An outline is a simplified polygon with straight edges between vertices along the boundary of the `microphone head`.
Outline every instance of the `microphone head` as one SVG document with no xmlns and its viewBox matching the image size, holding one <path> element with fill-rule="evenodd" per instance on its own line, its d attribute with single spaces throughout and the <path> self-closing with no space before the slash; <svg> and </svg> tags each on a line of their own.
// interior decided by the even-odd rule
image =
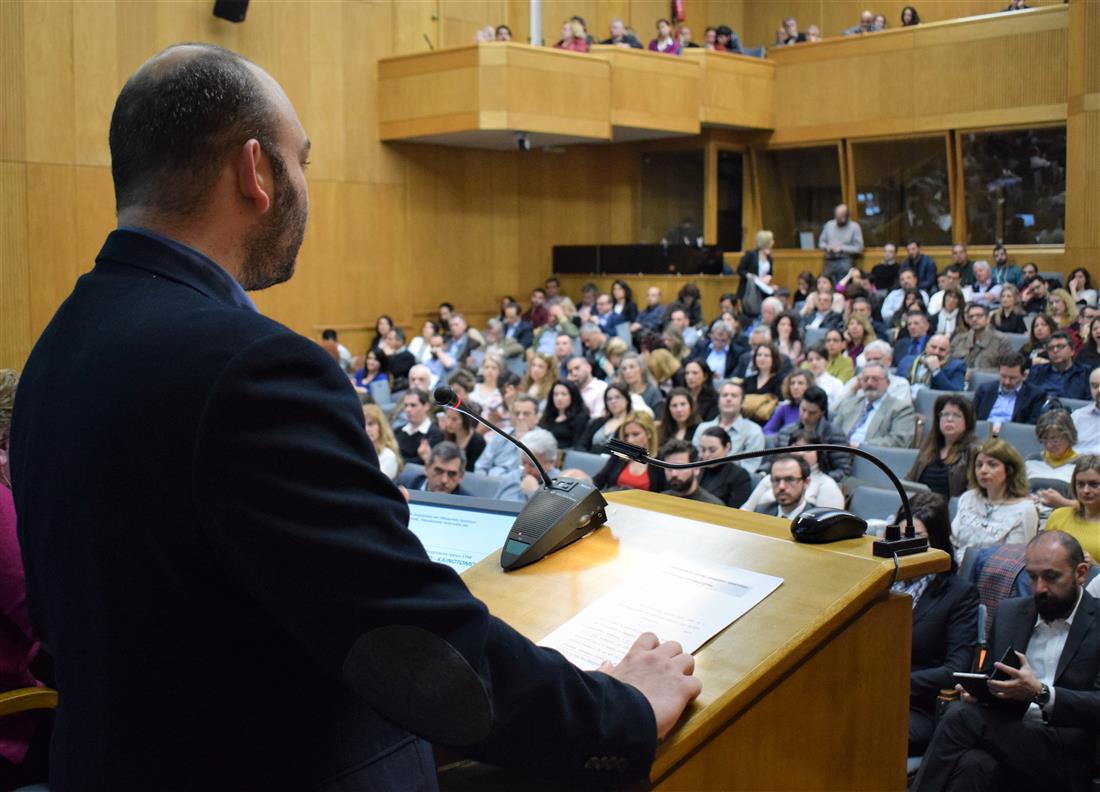
<svg viewBox="0 0 1100 792">
<path fill-rule="evenodd" d="M 435 389 L 433 395 L 435 400 L 439 405 L 446 406 L 452 406 L 458 402 L 458 398 L 453 389 L 443 383 Z"/>
</svg>

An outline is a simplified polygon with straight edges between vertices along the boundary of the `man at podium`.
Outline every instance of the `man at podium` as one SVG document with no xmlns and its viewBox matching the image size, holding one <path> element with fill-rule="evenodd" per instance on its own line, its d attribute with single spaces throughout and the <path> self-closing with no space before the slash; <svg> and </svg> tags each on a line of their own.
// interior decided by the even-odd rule
<svg viewBox="0 0 1100 792">
<path fill-rule="evenodd" d="M 284 91 L 264 70 L 232 53 L 210 45 L 181 45 L 154 56 L 127 81 L 115 105 L 109 136 L 119 225 L 35 345 L 16 399 L 12 436 L 12 475 L 33 620 L 55 655 L 60 697 L 52 748 L 50 782 L 57 789 L 166 790 L 322 790 L 431 789 L 437 786 L 429 740 L 489 761 L 556 776 L 622 783 L 647 778 L 657 745 L 700 689 L 691 655 L 644 634 L 618 666 L 586 673 L 492 617 L 450 568 L 432 563 L 408 526 L 408 506 L 379 466 L 348 377 L 320 346 L 259 314 L 246 294 L 289 279 L 306 227 L 308 139 Z"/>
</svg>

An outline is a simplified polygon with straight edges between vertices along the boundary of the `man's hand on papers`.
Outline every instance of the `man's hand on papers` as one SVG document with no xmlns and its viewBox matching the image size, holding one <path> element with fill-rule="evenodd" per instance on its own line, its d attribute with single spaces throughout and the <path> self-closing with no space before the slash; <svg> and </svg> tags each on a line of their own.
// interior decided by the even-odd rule
<svg viewBox="0 0 1100 792">
<path fill-rule="evenodd" d="M 646 697 L 653 709 L 657 723 L 658 739 L 663 739 L 679 719 L 686 706 L 700 694 L 702 687 L 701 682 L 693 674 L 695 662 L 692 655 L 684 652 L 680 644 L 674 641 L 661 643 L 653 633 L 644 633 L 638 638 L 620 663 L 614 665 L 607 661 L 600 666 L 599 671 L 635 687 Z"/>
</svg>

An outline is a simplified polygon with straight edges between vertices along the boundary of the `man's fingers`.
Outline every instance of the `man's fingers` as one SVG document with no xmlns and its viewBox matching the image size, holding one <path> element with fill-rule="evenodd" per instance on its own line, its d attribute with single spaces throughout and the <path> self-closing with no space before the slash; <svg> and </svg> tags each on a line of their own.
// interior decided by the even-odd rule
<svg viewBox="0 0 1100 792">
<path fill-rule="evenodd" d="M 607 674 L 611 672 L 614 668 L 614 664 L 609 661 L 604 660 L 596 670 L 599 672 Z"/>
<path fill-rule="evenodd" d="M 994 663 L 995 668 L 1006 674 L 1011 678 L 1014 679 L 1020 676 L 1020 670 L 1007 665 L 998 661 Z"/>
<path fill-rule="evenodd" d="M 659 646 L 660 642 L 656 635 L 650 631 L 642 634 L 637 638 L 632 646 L 630 652 L 636 649 L 647 650 L 651 650 L 655 649 Z"/>
<path fill-rule="evenodd" d="M 679 642 L 673 641 L 668 641 L 660 644 L 655 651 L 660 655 L 666 657 L 675 657 L 683 653 L 683 647 Z"/>
</svg>

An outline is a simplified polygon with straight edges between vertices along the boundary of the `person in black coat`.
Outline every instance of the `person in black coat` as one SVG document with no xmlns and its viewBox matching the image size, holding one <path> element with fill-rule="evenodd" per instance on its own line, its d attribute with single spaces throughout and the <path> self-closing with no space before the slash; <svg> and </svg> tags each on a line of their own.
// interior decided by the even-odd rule
<svg viewBox="0 0 1100 792">
<path fill-rule="evenodd" d="M 752 492 L 753 486 L 751 477 L 747 471 L 737 463 L 728 463 L 704 469 L 701 474 L 699 485 L 727 505 L 735 508 L 739 507 L 747 501 Z M 711 426 L 704 430 L 699 443 L 701 460 L 719 459 L 732 453 L 729 434 L 719 426 Z"/>
<path fill-rule="evenodd" d="M 765 277 L 765 284 L 769 283 L 774 273 L 774 266 L 772 260 L 772 248 L 774 244 L 774 236 L 771 231 L 763 230 L 757 233 L 755 241 L 756 245 L 754 249 L 745 252 L 739 261 L 736 273 L 740 276 L 737 294 L 737 301 L 744 306 L 744 296 L 750 284 L 754 284 L 755 279 Z M 748 312 L 752 316 L 756 316 L 759 312 Z"/>
<path fill-rule="evenodd" d="M 363 424 L 362 407 L 346 375 L 320 345 L 259 314 L 245 293 L 289 279 L 306 228 L 308 140 L 285 94 L 262 69 L 221 48 L 202 44 L 174 47 L 148 61 L 126 84 L 114 109 L 110 137 L 119 225 L 38 339 L 22 374 L 12 424 L 11 471 L 32 621 L 53 652 L 61 698 L 50 753 L 50 788 L 132 790 L 366 790 L 435 788 L 432 742 L 458 747 L 465 755 L 603 786 L 646 780 L 658 741 L 691 697 L 690 658 L 658 666 L 673 706 L 653 708 L 642 677 L 619 681 L 650 644 L 641 643 L 610 673 L 587 673 L 531 642 L 488 613 L 451 568 L 431 561 L 408 525 L 408 505 L 383 472 Z"/>
<path fill-rule="evenodd" d="M 570 449 L 578 447 L 587 429 L 590 416 L 587 408 L 575 383 L 569 380 L 559 380 L 553 387 L 538 426 L 551 432 L 557 441 L 560 449 Z"/>
<path fill-rule="evenodd" d="M 1025 557 L 1028 574 L 1034 576 L 1035 595 L 1002 600 L 997 607 L 989 649 L 982 671 L 988 674 L 1010 648 L 1019 654 L 1020 670 L 997 664 L 1005 680 L 988 682 L 988 688 L 999 698 L 994 706 L 982 706 L 965 694 L 962 702 L 948 707 L 941 717 L 911 789 L 922 792 L 950 789 L 1063 789 L 1081 792 L 1092 789 L 1096 737 L 1100 729 L 1100 603 L 1084 589 L 1090 566 L 1077 540 L 1062 531 L 1045 531 L 1029 543 Z M 1065 641 L 1057 657 L 1047 658 L 1039 645 L 1042 641 L 1047 648 L 1061 632 Z M 1031 709 L 1030 717 L 1019 713 Z"/>
<path fill-rule="evenodd" d="M 937 699 L 940 690 L 954 688 L 953 672 L 970 672 L 973 661 L 973 648 L 978 640 L 977 632 L 978 592 L 972 584 L 958 577 L 952 559 L 952 570 L 913 581 L 903 581 L 894 588 L 914 597 L 911 654 L 909 729 L 909 756 L 922 755 L 934 731 Z M 922 491 L 911 496 L 910 504 L 917 533 L 927 535 L 930 547 L 942 550 L 954 559 L 946 499 L 939 495 Z"/>
<path fill-rule="evenodd" d="M 1021 353 L 1012 353 L 997 360 L 1000 381 L 983 383 L 975 389 L 973 400 L 974 412 L 978 420 L 989 420 L 996 401 L 1002 392 L 1016 392 L 1010 420 L 1015 423 L 1034 424 L 1038 419 L 1040 411 L 1047 397 L 1045 392 L 1026 380 L 1026 359 Z"/>
</svg>

